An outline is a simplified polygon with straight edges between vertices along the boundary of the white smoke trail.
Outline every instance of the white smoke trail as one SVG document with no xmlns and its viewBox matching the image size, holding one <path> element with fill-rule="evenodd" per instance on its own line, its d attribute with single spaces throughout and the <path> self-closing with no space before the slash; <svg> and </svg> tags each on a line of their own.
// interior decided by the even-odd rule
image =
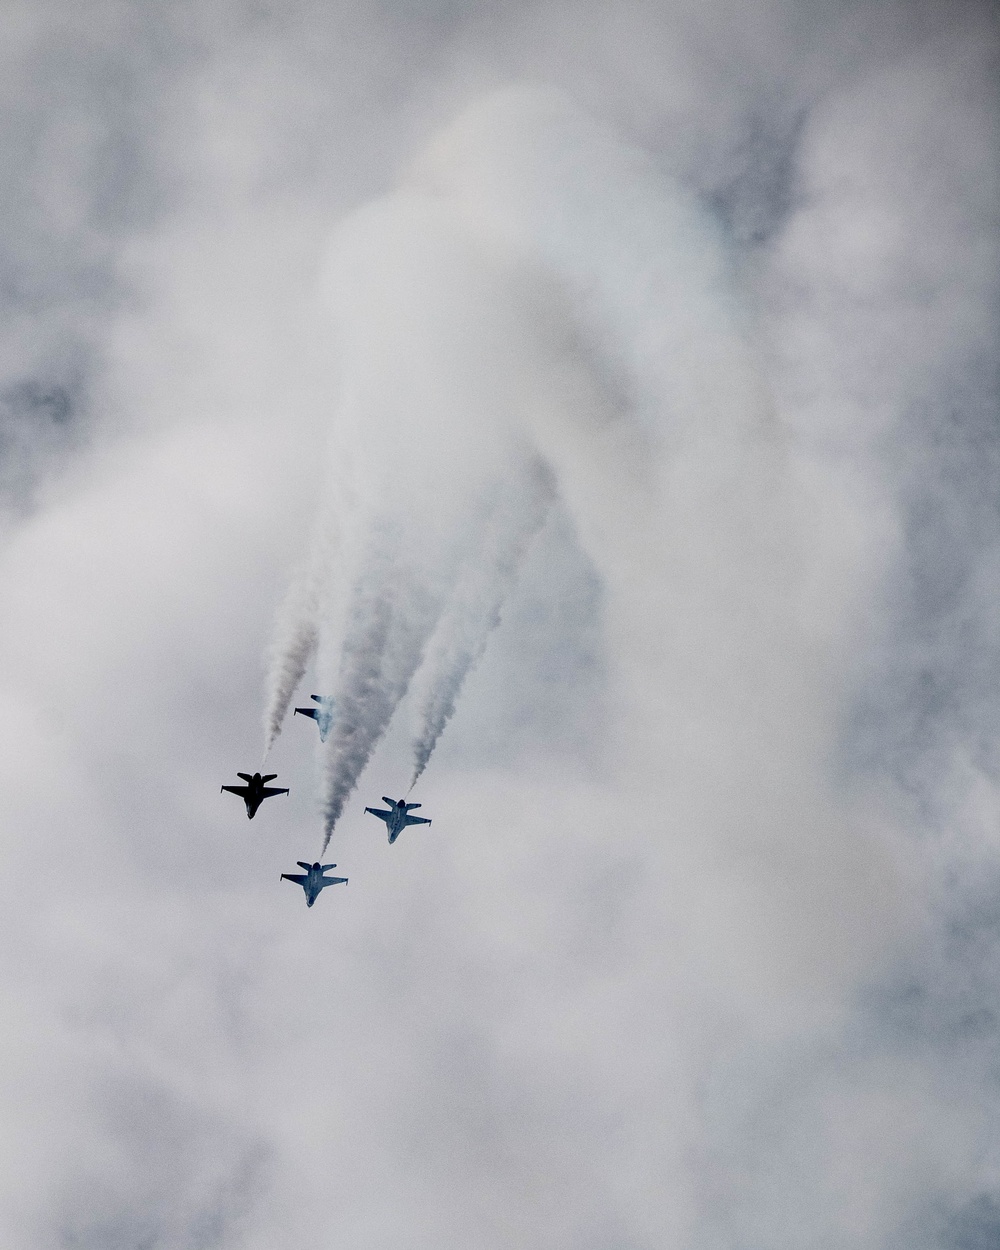
<svg viewBox="0 0 1000 1250">
<path fill-rule="evenodd" d="M 497 531 L 491 538 L 489 501 L 525 487 L 525 450 L 518 419 L 526 388 L 524 307 L 512 298 L 516 267 L 504 250 L 473 236 L 445 206 L 424 196 L 400 194 L 357 215 L 343 226 L 334 245 L 327 284 L 340 356 L 340 389 L 334 422 L 337 512 L 350 541 L 325 592 L 332 603 L 343 601 L 342 625 L 327 623 L 327 607 L 320 610 L 318 663 L 330 680 L 338 715 L 325 745 L 321 804 L 327 841 L 348 797 L 414 675 L 447 601 L 473 592 L 454 588 L 470 575 L 478 551 L 487 555 L 499 575 L 524 544 L 519 531 L 536 527 L 530 486 L 526 514 L 495 509 Z"/>
<path fill-rule="evenodd" d="M 320 664 L 333 674 L 338 719 L 326 745 L 322 801 L 325 841 L 413 678 L 421 683 L 414 775 L 418 777 L 456 702 L 462 679 L 480 655 L 544 503 L 537 492 L 493 515 L 482 505 L 517 479 L 525 438 L 541 460 L 605 586 L 604 626 L 613 687 L 608 747 L 624 791 L 656 786 L 680 817 L 669 852 L 686 866 L 690 942 L 714 941 L 697 908 L 739 864 L 783 857 L 796 888 L 759 873 L 744 906 L 764 905 L 783 927 L 780 982 L 832 997 L 881 943 L 892 892 L 876 904 L 871 881 L 881 870 L 878 853 L 847 829 L 824 784 L 830 680 L 799 625 L 801 508 L 734 291 L 725 249 L 713 221 L 644 158 L 550 92 L 505 92 L 475 107 L 437 142 L 404 191 L 349 222 L 339 235 L 329 285 L 337 315 L 342 380 L 335 425 L 343 514 L 358 537 L 354 558 L 341 564 L 347 596 L 343 629 L 320 620 Z M 852 918 L 850 943 L 839 939 L 843 915 Z M 746 956 L 738 942 L 728 954 L 735 969 Z"/>
<path fill-rule="evenodd" d="M 327 501 L 314 530 L 307 559 L 297 572 L 276 617 L 274 637 L 268 650 L 265 692 L 264 732 L 266 756 L 280 732 L 292 698 L 318 648 L 321 628 L 328 634 L 333 622 L 339 618 L 336 588 L 344 576 L 350 549 L 350 525 L 345 523 L 343 513 L 351 510 L 349 495 L 333 474 L 336 498 Z"/>
<path fill-rule="evenodd" d="M 265 758 L 279 734 L 291 700 L 316 650 L 318 640 L 319 586 L 310 572 L 304 571 L 292 585 L 278 614 L 274 639 L 269 650 L 264 720 Z"/>
<path fill-rule="evenodd" d="M 464 679 L 483 656 L 490 633 L 499 622 L 501 609 L 512 587 L 529 544 L 543 524 L 554 495 L 551 476 L 544 464 L 535 460 L 521 477 L 505 482 L 480 543 L 467 562 L 434 637 L 420 673 L 420 690 L 417 696 L 418 724 L 413 743 L 414 767 L 410 789 L 421 776 L 446 725 L 453 714 Z"/>
<path fill-rule="evenodd" d="M 387 561 L 373 560 L 374 568 L 354 592 L 348 629 L 341 650 L 341 675 L 335 687 L 336 717 L 325 744 L 323 784 L 324 852 L 345 803 L 390 720 L 422 658 L 424 648 L 441 612 L 441 597 L 407 570 Z"/>
</svg>

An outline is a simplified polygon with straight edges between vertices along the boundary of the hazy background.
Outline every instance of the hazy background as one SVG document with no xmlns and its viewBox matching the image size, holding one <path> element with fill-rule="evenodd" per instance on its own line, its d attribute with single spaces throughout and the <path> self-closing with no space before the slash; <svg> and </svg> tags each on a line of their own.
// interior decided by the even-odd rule
<svg viewBox="0 0 1000 1250">
<path fill-rule="evenodd" d="M 0 673 L 3 1030 L 0 1241 L 29 1250 L 532 1247 L 578 1250 L 986 1250 L 1000 1241 L 1000 756 L 1000 516 L 997 505 L 997 12 L 987 4 L 185 4 L 32 3 L 1 6 Z M 559 499 L 415 796 L 435 820 L 392 846 L 363 806 L 409 784 L 409 709 L 402 708 L 335 830 L 331 856 L 351 880 L 309 909 L 280 875 L 321 846 L 314 726 L 295 717 L 269 757 L 292 795 L 265 805 L 252 824 L 219 785 L 260 761 L 265 659 L 275 616 L 331 490 L 326 453 L 339 377 L 320 277 L 337 222 L 410 178 L 477 217 L 498 203 L 522 250 L 560 285 L 565 325 L 580 313 L 627 413 L 678 376 L 639 350 L 663 298 L 612 157 L 582 161 L 580 212 L 557 179 L 554 203 L 581 238 L 557 256 L 503 192 L 531 136 L 505 146 L 488 128 L 440 168 L 418 154 L 484 94 L 520 81 L 556 87 L 695 196 L 730 240 L 769 432 L 754 474 L 725 477 L 719 510 L 701 485 L 717 463 L 693 424 L 650 456 L 659 530 L 642 525 L 623 460 L 578 458 L 563 426 L 535 429 L 565 470 Z M 371 479 L 405 491 L 406 462 L 378 463 Z M 682 363 L 712 378 L 697 339 Z M 572 482 L 603 485 L 603 513 Z"/>
</svg>

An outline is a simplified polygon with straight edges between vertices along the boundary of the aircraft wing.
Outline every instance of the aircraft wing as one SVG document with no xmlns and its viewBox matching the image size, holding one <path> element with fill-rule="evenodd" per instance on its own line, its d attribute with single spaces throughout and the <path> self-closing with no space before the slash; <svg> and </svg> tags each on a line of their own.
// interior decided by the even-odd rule
<svg viewBox="0 0 1000 1250">
<path fill-rule="evenodd" d="M 308 879 L 306 875 L 300 874 L 281 874 L 281 879 L 286 879 L 298 884 L 303 885 Z"/>
<path fill-rule="evenodd" d="M 242 786 L 223 785 L 220 791 L 227 791 L 238 795 L 243 798 L 246 798 L 248 794 L 248 787 Z"/>
<path fill-rule="evenodd" d="M 288 788 L 263 787 L 260 793 L 263 799 L 284 793 L 288 794 L 289 790 Z"/>
<path fill-rule="evenodd" d="M 346 878 L 323 878 L 321 883 L 325 886 L 342 883 L 347 883 L 348 879 Z"/>
<path fill-rule="evenodd" d="M 424 823 L 431 824 L 431 820 L 427 818 L 423 818 L 407 815 L 405 819 L 406 826 Z"/>
<path fill-rule="evenodd" d="M 380 819 L 387 823 L 392 817 L 392 812 L 366 807 L 365 811 L 377 816 Z"/>
</svg>

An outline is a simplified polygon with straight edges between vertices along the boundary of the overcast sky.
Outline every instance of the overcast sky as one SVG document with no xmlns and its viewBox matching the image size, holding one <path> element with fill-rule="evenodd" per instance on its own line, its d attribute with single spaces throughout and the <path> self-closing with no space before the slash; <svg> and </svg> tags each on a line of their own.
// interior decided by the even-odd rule
<svg viewBox="0 0 1000 1250">
<path fill-rule="evenodd" d="M 709 0 L 535 3 L 4 0 L 0 8 L 0 824 L 4 845 L 0 908 L 0 1244 L 26 1250 L 988 1250 L 1000 1243 L 1000 514 L 997 8 L 986 3 Z M 309 720 L 288 716 L 267 760 L 291 794 L 265 803 L 252 823 L 220 785 L 261 766 L 266 716 L 333 690 L 342 716 L 325 753 Z M 431 753 L 412 796 L 433 819 L 392 844 L 364 807 L 406 787 Z M 312 907 L 280 875 L 321 854 L 350 882 Z"/>
</svg>

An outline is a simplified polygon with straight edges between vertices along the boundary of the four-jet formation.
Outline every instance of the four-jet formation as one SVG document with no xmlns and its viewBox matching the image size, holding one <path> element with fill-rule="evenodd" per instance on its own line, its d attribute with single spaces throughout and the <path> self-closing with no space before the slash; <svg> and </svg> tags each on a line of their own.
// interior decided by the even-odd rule
<svg viewBox="0 0 1000 1250">
<path fill-rule="evenodd" d="M 365 811 L 374 815 L 386 824 L 388 831 L 388 840 L 391 845 L 406 826 L 418 824 L 431 824 L 432 820 L 409 815 L 410 811 L 422 805 L 418 803 L 407 804 L 404 799 L 395 801 L 383 795 L 381 799 L 389 805 L 389 811 L 366 806 Z"/>
<path fill-rule="evenodd" d="M 325 742 L 333 721 L 333 709 L 334 701 L 332 696 L 325 696 L 314 694 L 309 697 L 319 706 L 315 707 L 296 707 L 293 712 L 314 719 L 319 730 L 321 741 Z"/>
<path fill-rule="evenodd" d="M 301 885 L 304 890 L 308 907 L 312 907 L 324 887 L 342 883 L 347 883 L 348 878 L 328 878 L 323 875 L 326 871 L 335 868 L 336 864 L 321 865 L 319 862 L 311 864 L 301 861 L 297 861 L 298 865 L 307 871 L 303 874 L 281 874 L 281 878 Z"/>
<path fill-rule="evenodd" d="M 266 783 L 276 778 L 277 774 L 262 775 L 256 771 L 252 776 L 238 771 L 237 776 L 247 783 L 243 786 L 222 785 L 221 790 L 236 794 L 245 801 L 248 818 L 253 818 L 264 799 L 289 792 L 287 788 L 268 787 Z"/>
</svg>

